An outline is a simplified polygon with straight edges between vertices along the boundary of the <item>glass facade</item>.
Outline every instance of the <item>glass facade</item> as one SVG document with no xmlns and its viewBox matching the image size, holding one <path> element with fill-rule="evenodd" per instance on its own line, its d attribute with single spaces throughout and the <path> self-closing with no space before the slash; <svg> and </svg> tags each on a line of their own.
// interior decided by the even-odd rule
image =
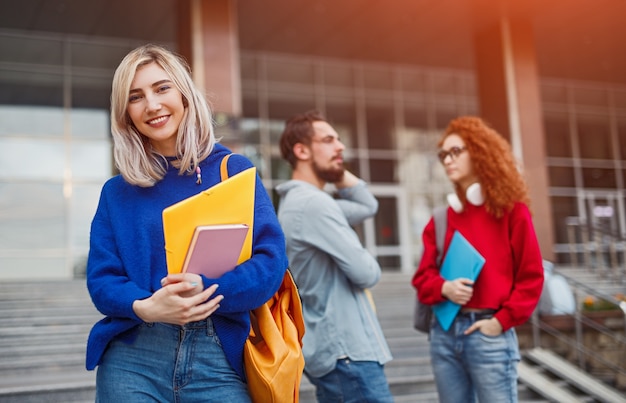
<svg viewBox="0 0 626 403">
<path fill-rule="evenodd" d="M 555 248 L 559 263 L 569 263 L 568 233 L 566 224 L 568 217 L 574 217 L 594 226 L 609 224 L 611 230 L 624 236 L 626 232 L 624 201 L 624 167 L 626 163 L 626 88 L 616 85 L 544 79 L 542 83 L 542 97 L 546 135 L 547 159 L 555 236 Z"/>
<path fill-rule="evenodd" d="M 452 118 L 464 114 L 478 114 L 476 83 L 472 72 L 345 61 L 319 58 L 304 59 L 279 55 L 245 52 L 242 57 L 244 116 L 259 122 L 258 147 L 268 153 L 268 188 L 287 178 L 290 170 L 280 158 L 276 142 L 284 120 L 293 113 L 315 108 L 323 112 L 335 126 L 348 147 L 348 164 L 350 169 L 370 183 L 382 204 L 378 216 L 360 232 L 370 250 L 388 270 L 413 271 L 421 254 L 421 231 L 429 218 L 432 207 L 445 202 L 445 194 L 451 190 L 444 173 L 434 155 L 436 144 L 442 130 Z M 626 160 L 626 88 L 620 86 L 552 79 L 541 79 L 547 161 L 557 262 L 567 264 L 569 250 L 566 223 L 567 217 L 580 217 L 593 223 L 597 220 L 611 220 L 616 230 L 626 233 L 624 213 L 624 175 Z M 599 217 L 593 211 L 611 211 L 612 217 Z"/>
<path fill-rule="evenodd" d="M 459 115 L 479 113 L 475 78 L 471 71 L 451 70 L 244 51 L 241 55 L 243 116 L 239 118 L 218 117 L 217 133 L 228 147 L 249 157 L 257 167 L 267 189 L 277 201 L 273 188 L 290 177 L 290 167 L 281 159 L 277 143 L 287 117 L 309 109 L 318 109 L 328 117 L 347 147 L 346 158 L 350 170 L 367 181 L 381 203 L 378 215 L 357 228 L 358 235 L 386 270 L 413 272 L 421 254 L 421 233 L 435 205 L 442 204 L 451 188 L 435 155 L 437 139 L 449 120 Z M 114 173 L 108 113 L 111 78 L 120 59 L 139 43 L 125 40 L 30 34 L 0 31 L 0 278 L 69 277 L 82 274 L 88 247 L 89 227 L 103 182 Z M 626 169 L 626 87 L 543 78 L 541 86 L 552 214 L 559 263 L 568 261 L 567 217 L 609 221 L 624 234 L 624 177 Z"/>
<path fill-rule="evenodd" d="M 445 201 L 445 194 L 452 190 L 435 155 L 436 145 L 440 132 L 452 118 L 460 114 L 476 114 L 477 110 L 474 79 L 469 71 L 450 71 L 374 63 L 351 62 L 334 59 L 293 57 L 264 53 L 245 52 L 241 55 L 244 121 L 257 121 L 256 134 L 247 138 L 259 141 L 252 149 L 264 150 L 264 176 L 268 189 L 289 178 L 290 168 L 280 157 L 278 141 L 285 119 L 296 113 L 318 108 L 330 120 L 347 147 L 346 158 L 349 169 L 369 183 L 381 203 L 376 219 L 367 221 L 358 230 L 362 240 L 386 270 L 413 271 L 421 253 L 421 232 L 429 218 L 432 207 Z M 241 131 L 250 132 L 242 127 Z"/>
<path fill-rule="evenodd" d="M 114 69 L 125 54 L 138 44 L 128 41 L 65 36 L 50 34 L 43 35 L 2 31 L 0 35 L 0 278 L 65 278 L 83 275 L 89 244 L 89 228 L 98 200 L 101 186 L 113 173 L 109 116 L 110 87 Z"/>
</svg>

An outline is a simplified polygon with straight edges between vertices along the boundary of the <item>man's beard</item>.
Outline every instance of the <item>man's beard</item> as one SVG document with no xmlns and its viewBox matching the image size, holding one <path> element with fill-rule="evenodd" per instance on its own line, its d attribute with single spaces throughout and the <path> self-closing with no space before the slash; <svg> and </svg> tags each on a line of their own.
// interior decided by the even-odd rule
<svg viewBox="0 0 626 403">
<path fill-rule="evenodd" d="M 312 166 L 313 170 L 317 177 L 327 183 L 334 183 L 339 181 L 343 178 L 345 169 L 343 164 L 338 168 L 323 169 L 314 161 Z"/>
</svg>

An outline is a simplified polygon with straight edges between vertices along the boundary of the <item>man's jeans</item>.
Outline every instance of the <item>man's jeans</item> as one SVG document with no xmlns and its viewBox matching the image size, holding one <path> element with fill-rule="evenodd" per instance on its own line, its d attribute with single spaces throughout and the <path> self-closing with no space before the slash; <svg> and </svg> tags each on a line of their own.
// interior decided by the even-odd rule
<svg viewBox="0 0 626 403">
<path fill-rule="evenodd" d="M 500 403 L 517 402 L 517 364 L 520 358 L 517 336 L 513 328 L 500 335 L 495 337 L 488 336 L 476 331 L 466 336 L 462 333 L 474 322 L 473 318 L 459 315 L 452 324 L 448 332 L 444 331 L 435 319 L 430 334 L 430 345 L 431 361 L 435 376 L 440 403 L 456 403 L 461 402 L 474 403 L 477 397 L 479 402 L 486 403 L 496 402 Z"/>
<path fill-rule="evenodd" d="M 355 361 L 345 358 L 337 361 L 335 369 L 329 373 L 319 378 L 312 377 L 305 373 L 310 382 L 316 387 L 316 396 L 319 403 L 326 403 L 340 402 L 347 403 L 393 403 L 393 400 L 384 371 L 384 367 L 377 362 L 369 361 Z"/>
<path fill-rule="evenodd" d="M 100 403 L 117 402 L 214 402 L 250 402 L 246 385 L 228 363 L 210 319 L 199 322 L 194 322 L 181 326 L 158 323 L 142 324 L 137 331 L 137 337 L 131 345 L 119 340 L 112 341 L 105 353 L 97 371 L 96 402 Z"/>
</svg>

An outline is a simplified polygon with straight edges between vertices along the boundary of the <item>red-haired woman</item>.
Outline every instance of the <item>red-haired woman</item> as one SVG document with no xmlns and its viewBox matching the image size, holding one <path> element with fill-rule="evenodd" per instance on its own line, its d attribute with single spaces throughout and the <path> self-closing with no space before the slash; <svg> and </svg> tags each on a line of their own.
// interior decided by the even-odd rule
<svg viewBox="0 0 626 403">
<path fill-rule="evenodd" d="M 517 364 L 520 358 L 517 338 L 514 327 L 523 323 L 530 317 L 540 297 L 543 283 L 542 259 L 528 206 L 529 199 L 525 182 L 517 167 L 509 145 L 498 133 L 478 117 L 461 117 L 451 121 L 439 143 L 440 150 L 438 156 L 456 192 L 448 196 L 447 227 L 443 251 L 444 258 L 453 235 L 457 230 L 485 259 L 484 267 L 474 282 L 465 277 L 447 281 L 439 274 L 434 220 L 430 220 L 423 232 L 424 253 L 411 284 L 417 289 L 421 303 L 433 305 L 449 300 L 461 306 L 460 311 L 446 332 L 435 319 L 430 330 L 430 346 L 431 360 L 441 402 L 517 402 Z"/>
</svg>

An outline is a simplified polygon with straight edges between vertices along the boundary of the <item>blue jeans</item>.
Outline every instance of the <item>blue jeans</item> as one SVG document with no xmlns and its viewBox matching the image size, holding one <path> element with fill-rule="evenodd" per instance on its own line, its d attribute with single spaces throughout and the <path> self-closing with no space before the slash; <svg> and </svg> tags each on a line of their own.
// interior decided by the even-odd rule
<svg viewBox="0 0 626 403">
<path fill-rule="evenodd" d="M 205 321 L 195 322 L 180 326 L 158 323 L 143 324 L 138 328 L 136 340 L 131 344 L 114 339 L 105 352 L 97 371 L 96 386 L 96 403 L 119 402 L 220 402 L 250 402 L 246 384 L 240 378 L 227 361 L 210 319 Z"/>
<path fill-rule="evenodd" d="M 431 360 L 440 401 L 441 403 L 476 402 L 487 403 L 496 402 L 500 403 L 517 402 L 517 364 L 520 359 L 518 340 L 514 329 L 510 329 L 502 334 L 494 337 L 485 335 L 477 331 L 466 336 L 462 333 L 474 322 L 473 318 L 459 315 L 452 324 L 448 332 L 444 331 L 435 319 L 430 334 L 430 348 Z"/>
<path fill-rule="evenodd" d="M 384 373 L 384 367 L 377 362 L 371 361 L 351 361 L 348 357 L 337 361 L 335 369 L 329 373 L 319 378 L 316 378 L 308 375 L 305 369 L 305 374 L 309 380 L 316 388 L 316 395 L 318 402 L 323 403 L 337 402 L 348 403 L 393 403 L 393 400 L 386 377 Z"/>
</svg>

